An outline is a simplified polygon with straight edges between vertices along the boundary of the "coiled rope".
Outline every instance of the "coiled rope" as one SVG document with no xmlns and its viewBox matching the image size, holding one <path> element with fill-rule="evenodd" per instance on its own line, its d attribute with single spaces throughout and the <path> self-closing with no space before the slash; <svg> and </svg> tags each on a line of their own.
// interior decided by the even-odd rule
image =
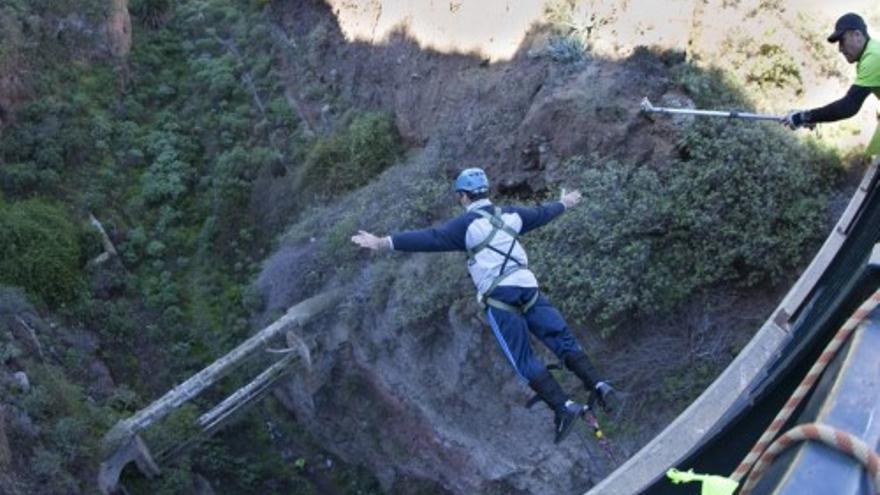
<svg viewBox="0 0 880 495">
<path fill-rule="evenodd" d="M 836 354 L 852 333 L 866 318 L 880 302 L 880 289 L 867 298 L 840 328 L 789 399 L 751 450 L 729 478 L 737 482 L 741 481 L 768 449 L 772 440 L 776 436 Z M 763 473 L 763 468 L 760 473 L 750 476 L 739 495 L 746 495 Z M 800 426 L 783 435 L 780 440 L 787 435 L 796 431 Z M 789 438 L 783 449 L 792 442 Z M 874 456 L 874 461 L 876 465 L 876 455 L 871 452 Z M 851 439 L 863 443 L 859 440 L 851 437 Z M 815 439 L 822 440 L 821 435 Z M 774 454 L 768 463 L 776 456 Z M 805 434 L 798 431 L 798 435 Z"/>
<path fill-rule="evenodd" d="M 780 454 L 790 446 L 801 441 L 810 440 L 819 441 L 858 460 L 865 468 L 873 480 L 875 493 L 880 495 L 880 457 L 864 442 L 851 434 L 826 425 L 815 423 L 810 423 L 797 426 L 788 431 L 773 442 L 756 464 L 740 491 L 740 495 L 748 495 L 769 466 Z"/>
</svg>

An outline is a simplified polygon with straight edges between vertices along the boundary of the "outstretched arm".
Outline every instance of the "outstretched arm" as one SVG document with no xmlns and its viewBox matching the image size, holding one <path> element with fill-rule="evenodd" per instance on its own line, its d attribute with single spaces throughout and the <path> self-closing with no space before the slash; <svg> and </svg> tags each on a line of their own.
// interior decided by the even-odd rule
<svg viewBox="0 0 880 495">
<path fill-rule="evenodd" d="M 872 88 L 856 85 L 852 85 L 847 92 L 845 96 L 825 106 L 810 110 L 789 112 L 784 119 L 783 123 L 792 129 L 815 123 L 839 121 L 853 116 L 859 111 L 865 100 L 870 94 Z"/>
<path fill-rule="evenodd" d="M 396 233 L 391 236 L 392 248 L 395 250 L 411 252 L 428 252 L 461 251 L 465 250 L 465 240 L 467 228 L 470 222 L 470 217 L 466 214 L 451 220 L 440 226 Z"/>
<path fill-rule="evenodd" d="M 536 207 L 532 208 L 518 207 L 513 209 L 521 218 L 523 222 L 521 233 L 525 233 L 529 231 L 545 225 L 560 215 L 567 209 L 572 207 L 578 204 L 582 198 L 581 193 L 577 190 L 568 192 L 563 188 L 559 200 Z"/>
<path fill-rule="evenodd" d="M 807 111 L 807 119 L 809 123 L 830 122 L 845 119 L 853 116 L 858 112 L 865 100 L 871 94 L 871 88 L 856 85 L 852 85 L 844 97 L 836 101 L 822 107 Z"/>
<path fill-rule="evenodd" d="M 465 236 L 469 221 L 465 214 L 440 226 L 397 233 L 386 237 L 379 237 L 365 231 L 361 231 L 351 238 L 352 242 L 362 247 L 374 250 L 390 249 L 399 251 L 418 252 L 433 252 L 465 250 Z"/>
</svg>

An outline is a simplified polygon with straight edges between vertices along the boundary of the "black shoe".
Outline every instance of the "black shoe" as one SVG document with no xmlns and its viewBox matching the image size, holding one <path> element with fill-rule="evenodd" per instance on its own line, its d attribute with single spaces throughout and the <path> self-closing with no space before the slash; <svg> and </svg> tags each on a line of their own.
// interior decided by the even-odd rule
<svg viewBox="0 0 880 495">
<path fill-rule="evenodd" d="M 585 406 L 581 405 L 569 400 L 565 404 L 562 408 L 556 410 L 554 419 L 555 429 L 555 438 L 554 443 L 558 444 L 567 437 L 579 416 L 583 413 Z"/>
<path fill-rule="evenodd" d="M 595 385 L 594 390 L 591 395 L 591 399 L 595 400 L 595 401 L 601 409 L 607 413 L 613 412 L 617 403 L 617 394 L 614 388 L 606 382 L 600 381 Z"/>
</svg>

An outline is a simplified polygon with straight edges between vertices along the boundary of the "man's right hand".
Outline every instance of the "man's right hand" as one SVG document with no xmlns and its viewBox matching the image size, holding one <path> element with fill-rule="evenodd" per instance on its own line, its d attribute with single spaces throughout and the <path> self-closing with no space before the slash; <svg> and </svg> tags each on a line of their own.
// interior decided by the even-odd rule
<svg viewBox="0 0 880 495">
<path fill-rule="evenodd" d="M 362 247 L 374 250 L 391 249 L 390 239 L 386 237 L 378 237 L 366 231 L 360 230 L 359 233 L 351 237 L 352 242 Z"/>
</svg>

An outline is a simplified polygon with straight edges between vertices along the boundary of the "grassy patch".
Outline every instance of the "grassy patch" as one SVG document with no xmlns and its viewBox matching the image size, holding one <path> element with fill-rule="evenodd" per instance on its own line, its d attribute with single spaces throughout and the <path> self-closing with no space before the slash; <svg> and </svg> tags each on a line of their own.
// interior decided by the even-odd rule
<svg viewBox="0 0 880 495">
<path fill-rule="evenodd" d="M 309 197 L 333 196 L 363 186 L 398 159 L 402 150 L 399 136 L 390 115 L 377 112 L 366 112 L 356 116 L 347 127 L 327 137 L 321 137 L 316 140 L 307 156 L 303 176 L 302 191 Z"/>
<path fill-rule="evenodd" d="M 6 284 L 18 286 L 39 297 L 46 302 L 54 305 L 72 301 L 81 285 L 79 230 L 60 207 L 40 200 L 30 200 L 5 204 L 0 201 L 0 281 Z"/>
</svg>

